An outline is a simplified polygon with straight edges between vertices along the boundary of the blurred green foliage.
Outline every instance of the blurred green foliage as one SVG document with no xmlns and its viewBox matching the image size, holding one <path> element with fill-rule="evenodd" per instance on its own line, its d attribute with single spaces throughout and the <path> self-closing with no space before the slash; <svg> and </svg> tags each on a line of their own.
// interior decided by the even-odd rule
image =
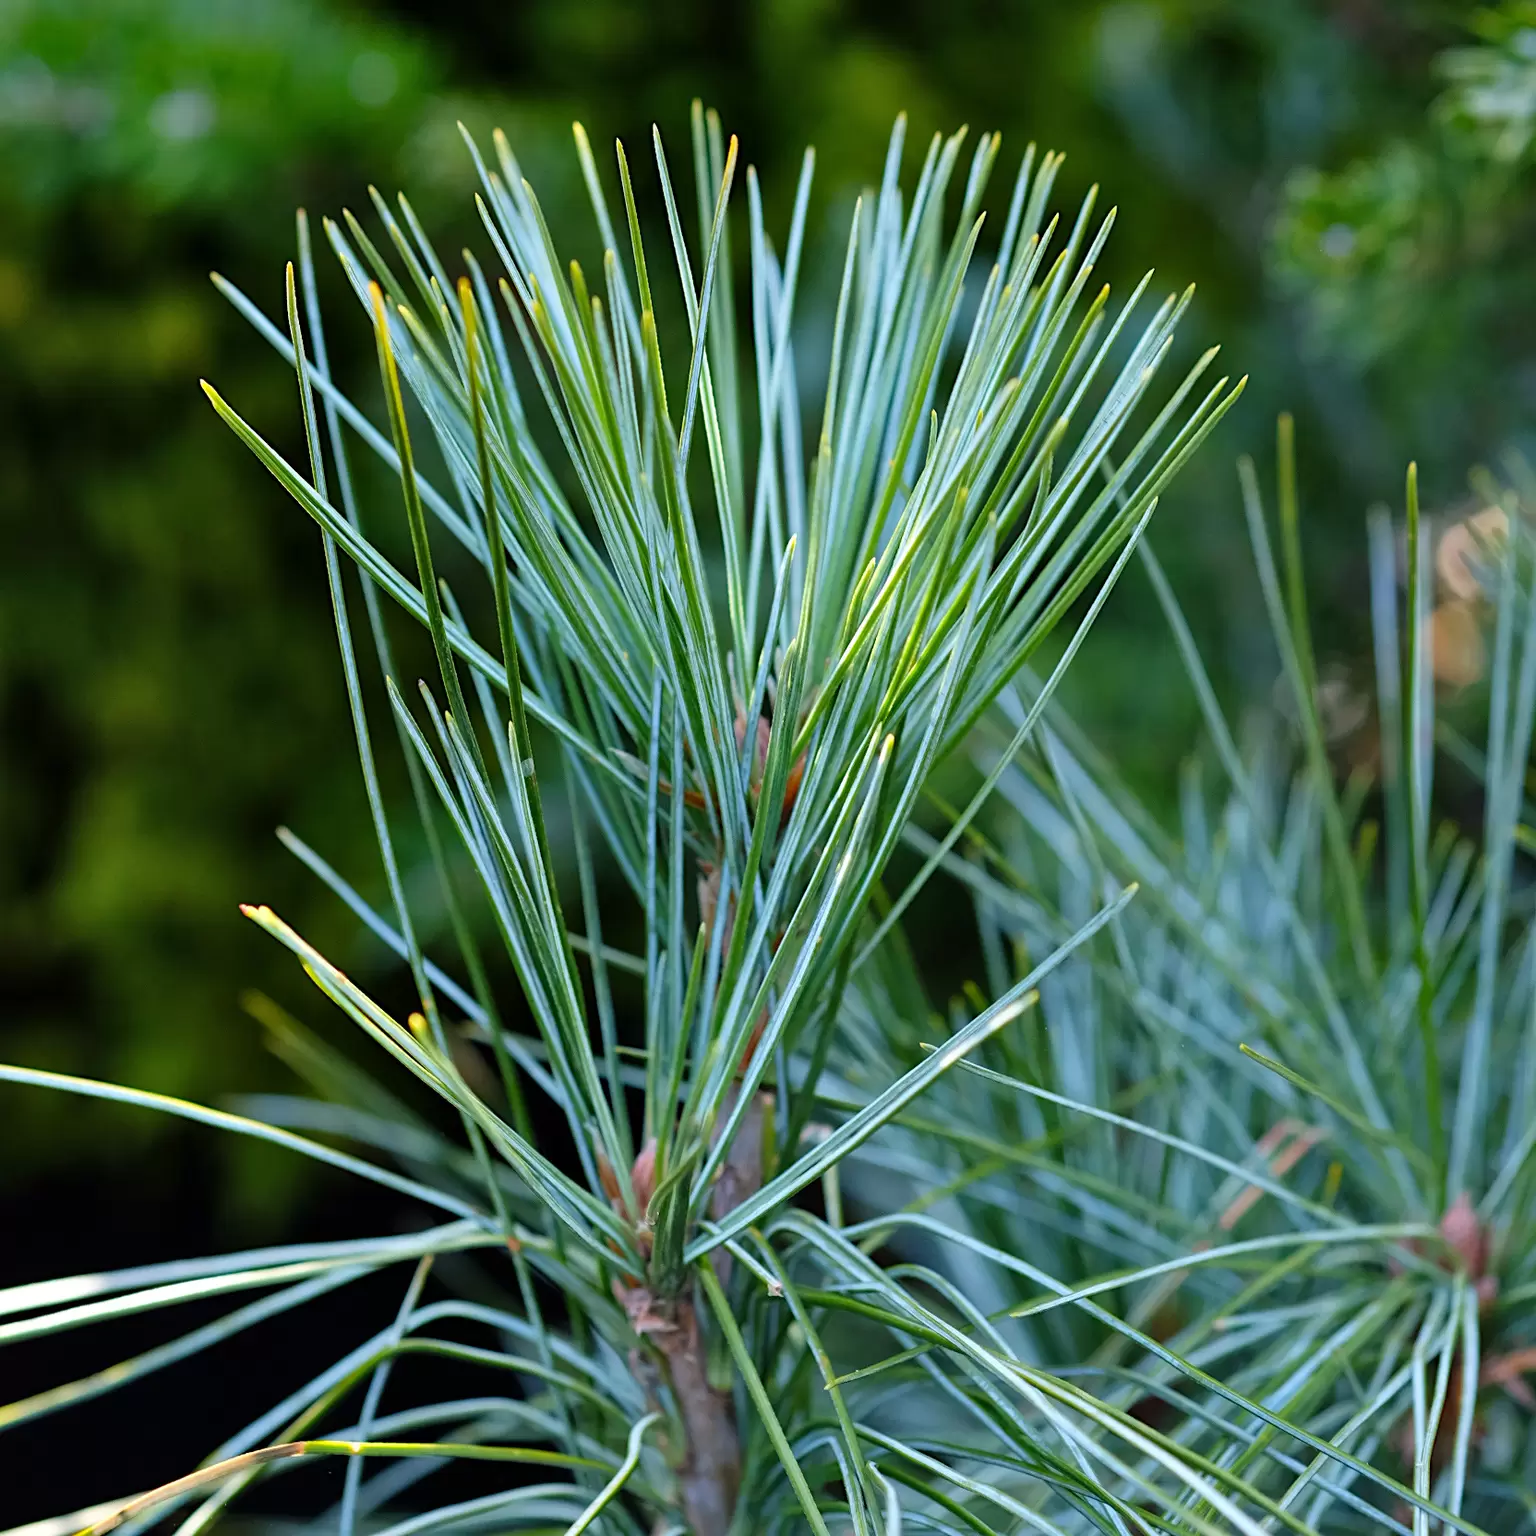
<svg viewBox="0 0 1536 1536">
<path fill-rule="evenodd" d="M 48 1 L 0 10 L 0 348 L 0 509 L 8 557 L 0 571 L 0 838 L 0 930 L 8 997 L 6 1055 L 183 1091 L 228 1082 L 250 1064 L 252 1030 L 230 1027 L 240 984 L 264 979 L 268 961 L 235 916 L 235 900 L 270 883 L 316 906 L 276 853 L 269 830 L 284 815 L 326 818 L 346 839 L 361 835 L 315 542 L 275 501 L 214 423 L 195 385 L 201 372 L 226 378 L 271 420 L 286 420 L 292 392 L 272 354 L 231 319 L 205 278 L 209 265 L 230 266 L 267 295 L 277 290 L 297 202 L 355 196 L 365 172 L 393 176 L 452 128 L 453 107 L 430 51 L 399 29 L 291 0 Z M 28 1103 L 22 1113 L 55 1117 L 7 1139 L 7 1155 L 58 1157 L 71 1150 L 73 1120 L 53 1105 Z M 142 1117 L 123 1117 L 120 1135 L 143 1134 Z"/>
<path fill-rule="evenodd" d="M 717 104 L 762 176 L 771 222 L 782 226 L 802 145 L 816 144 L 823 256 L 858 178 L 876 169 L 893 114 L 908 110 L 915 140 L 961 121 L 1004 130 L 1006 160 L 1032 138 L 1068 152 L 1067 196 L 1097 177 L 1123 212 L 1108 276 L 1121 286 L 1155 263 L 1164 287 L 1201 284 L 1191 334 L 1224 340 L 1228 367 L 1255 375 L 1247 400 L 1159 514 L 1158 544 L 1229 687 L 1271 665 L 1257 632 L 1230 461 L 1242 447 L 1264 452 L 1277 408 L 1298 411 L 1322 636 L 1348 655 L 1366 629 L 1356 555 L 1364 506 L 1395 491 L 1405 459 L 1417 454 L 1432 498 L 1455 499 L 1469 461 L 1521 438 L 1530 408 L 1528 264 L 1517 260 L 1530 218 L 1536 22 L 1527 3 L 1482 10 L 1397 0 L 1016 0 L 883 0 L 768 0 L 743 8 L 693 0 L 539 0 L 344 6 L 330 0 L 13 0 L 0 9 L 0 642 L 0 942 L 6 1058 L 206 1095 L 262 1082 L 254 1031 L 236 1012 L 241 988 L 291 989 L 287 968 L 234 914 L 237 899 L 268 899 L 342 962 L 370 963 L 351 925 L 279 850 L 270 829 L 288 819 L 365 884 L 373 866 L 313 530 L 219 428 L 194 385 L 202 373 L 296 458 L 292 379 L 205 282 L 215 266 L 275 312 L 297 203 L 330 213 L 402 184 L 445 248 L 474 237 L 469 168 L 454 123 L 502 124 L 563 227 L 582 216 L 567 126 L 579 114 L 599 145 L 616 133 L 641 146 L 653 119 L 678 129 L 694 94 Z M 1129 581 L 1078 667 L 1073 706 L 1156 798 L 1196 730 L 1180 685 L 1149 596 Z M 73 1120 L 38 1094 L 2 1132 L 6 1157 L 58 1162 L 81 1150 Z M 805 302 L 831 305 L 830 262 Z"/>
<path fill-rule="evenodd" d="M 1529 433 L 1536 390 L 1532 348 L 1536 338 L 1536 270 L 1528 260 L 1536 208 L 1536 4 L 1519 0 L 1473 14 L 1466 42 L 1441 52 L 1432 69 L 1437 92 L 1427 112 L 1400 132 L 1378 129 L 1343 165 L 1300 169 L 1288 179 L 1274 230 L 1273 262 L 1282 282 L 1305 312 L 1312 347 L 1354 366 L 1395 421 L 1432 454 L 1466 462 Z"/>
</svg>

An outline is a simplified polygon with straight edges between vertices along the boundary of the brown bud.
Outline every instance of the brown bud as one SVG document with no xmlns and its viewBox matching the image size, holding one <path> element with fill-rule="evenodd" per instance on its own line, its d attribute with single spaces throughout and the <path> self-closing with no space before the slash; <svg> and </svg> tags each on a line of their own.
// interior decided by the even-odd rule
<svg viewBox="0 0 1536 1536">
<path fill-rule="evenodd" d="M 768 756 L 770 737 L 770 724 L 766 717 L 759 715 L 756 726 L 753 760 L 749 776 L 750 791 L 755 795 L 761 786 Z M 735 722 L 735 739 L 738 752 L 742 749 L 746 737 L 747 724 L 744 712 L 738 712 Z"/>
<path fill-rule="evenodd" d="M 756 736 L 752 765 L 749 776 L 749 795 L 754 801 L 760 793 L 765 774 L 771 738 L 771 726 L 767 717 L 759 716 L 756 725 Z M 787 821 L 797 797 L 805 771 L 805 754 L 801 753 L 788 771 L 780 817 L 780 827 Z M 735 736 L 738 752 L 745 742 L 747 725 L 744 713 L 738 713 L 735 724 Z"/>
<path fill-rule="evenodd" d="M 1439 1225 L 1440 1234 L 1461 1260 L 1469 1276 L 1475 1280 L 1483 1277 L 1486 1271 L 1490 1247 L 1487 1229 L 1479 1220 L 1468 1195 L 1463 1191 L 1445 1212 Z"/>
<path fill-rule="evenodd" d="M 717 912 L 721 881 L 720 868 L 712 862 L 701 859 L 697 861 L 698 874 L 696 890 L 701 926 L 707 933 L 712 932 Z"/>
<path fill-rule="evenodd" d="M 642 1214 L 646 1211 L 655 1192 L 658 1146 L 654 1137 L 647 1141 L 634 1161 L 630 1177 L 636 1200 Z"/>
<path fill-rule="evenodd" d="M 769 1019 L 769 1011 L 766 1007 L 760 1014 L 753 1027 L 737 1067 L 736 1075 L 738 1079 L 743 1076 L 760 1042 Z"/>
<path fill-rule="evenodd" d="M 597 1155 L 597 1170 L 602 1191 L 611 1204 L 617 1209 L 622 1208 L 621 1192 L 614 1169 L 604 1153 L 599 1151 Z"/>
<path fill-rule="evenodd" d="M 791 767 L 786 780 L 784 802 L 781 814 L 781 827 L 787 822 L 795 804 L 803 778 L 805 767 L 805 754 L 803 751 Z"/>
<path fill-rule="evenodd" d="M 1440 604 L 1426 619 L 1426 640 L 1434 676 L 1439 683 L 1454 688 L 1466 687 L 1478 681 L 1484 674 L 1486 654 L 1482 633 L 1476 613 L 1470 603 L 1453 599 Z"/>
</svg>

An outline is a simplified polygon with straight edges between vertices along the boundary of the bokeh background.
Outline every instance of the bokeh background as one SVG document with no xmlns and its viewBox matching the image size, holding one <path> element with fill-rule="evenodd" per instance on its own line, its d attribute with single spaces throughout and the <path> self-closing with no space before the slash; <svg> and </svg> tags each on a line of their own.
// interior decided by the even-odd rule
<svg viewBox="0 0 1536 1536">
<path fill-rule="evenodd" d="M 716 106 L 764 180 L 771 223 L 783 224 L 802 146 L 819 150 L 813 265 L 825 273 L 857 188 L 877 172 L 893 115 L 909 113 L 912 144 L 961 123 L 1002 130 L 1007 172 L 1029 140 L 1067 152 L 1062 202 L 1097 182 L 1121 212 L 1105 275 L 1122 288 L 1152 265 L 1167 289 L 1198 283 L 1188 344 L 1218 340 L 1250 390 L 1159 512 L 1155 532 L 1230 700 L 1267 688 L 1273 664 L 1260 634 L 1232 463 L 1247 451 L 1269 475 L 1276 411 L 1298 417 L 1308 568 L 1327 661 L 1347 675 L 1363 663 L 1363 520 L 1373 502 L 1397 503 L 1407 460 L 1418 458 L 1430 508 L 1461 509 L 1470 468 L 1526 444 L 1535 404 L 1536 4 L 1476 6 L 1416 0 L 771 0 L 730 5 L 710 0 L 4 0 L 0 29 L 0 1057 L 205 1098 L 282 1082 L 240 998 L 254 988 L 313 1020 L 317 1011 L 287 959 L 236 915 L 237 900 L 268 900 L 352 970 L 379 960 L 272 837 L 280 821 L 317 836 L 342 868 L 368 870 L 372 857 L 313 527 L 216 421 L 195 383 L 204 375 L 294 457 L 300 450 L 291 374 L 208 284 L 216 268 L 276 313 L 298 205 L 327 214 L 403 186 L 446 251 L 474 238 L 471 171 L 454 124 L 505 128 L 556 226 L 587 228 L 569 123 L 642 146 L 653 121 L 684 143 L 691 98 Z M 140 1116 L 6 1088 L 0 1101 L 0 1283 L 308 1231 L 368 1226 L 354 1190 Z M 1197 736 L 1195 713 L 1146 592 L 1129 577 L 1086 650 L 1070 688 L 1074 707 L 1151 799 L 1165 801 Z M 44 1513 L 43 1480 L 46 1436 L 0 1448 L 16 1519 Z M 96 1496 L 143 1484 L 142 1447 L 111 1416 L 95 1455 L 129 1466 Z M 368 337 L 355 326 L 335 342 L 367 394 Z M 254 1352 L 235 1368 L 259 1379 L 267 1357 Z"/>
</svg>

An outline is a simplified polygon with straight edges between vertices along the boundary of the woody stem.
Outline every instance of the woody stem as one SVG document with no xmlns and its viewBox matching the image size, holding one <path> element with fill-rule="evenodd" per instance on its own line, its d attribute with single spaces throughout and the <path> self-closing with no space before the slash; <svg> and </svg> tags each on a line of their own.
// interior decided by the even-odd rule
<svg viewBox="0 0 1536 1536">
<path fill-rule="evenodd" d="M 741 1474 L 741 1452 L 731 1393 L 714 1388 L 708 1379 L 697 1315 L 691 1298 L 673 1302 L 673 1329 L 658 1336 L 656 1341 L 666 1361 L 671 1386 L 686 1436 L 687 1452 L 680 1476 L 685 1516 L 694 1536 L 725 1536 L 734 1515 Z"/>
<path fill-rule="evenodd" d="M 693 1299 L 684 1296 L 672 1304 L 674 1328 L 657 1336 L 657 1343 L 667 1363 L 673 1393 L 687 1438 L 687 1455 L 680 1475 L 685 1515 L 695 1536 L 725 1536 L 734 1516 L 741 1475 L 741 1448 L 731 1394 L 710 1384 Z M 763 1119 L 769 1100 L 765 1094 L 755 1099 L 743 1116 L 711 1197 L 711 1213 L 718 1222 L 761 1186 Z M 721 1248 L 710 1259 L 722 1284 L 729 1282 L 730 1255 Z M 737 1088 L 732 1088 L 721 1118 L 728 1119 Z"/>
</svg>

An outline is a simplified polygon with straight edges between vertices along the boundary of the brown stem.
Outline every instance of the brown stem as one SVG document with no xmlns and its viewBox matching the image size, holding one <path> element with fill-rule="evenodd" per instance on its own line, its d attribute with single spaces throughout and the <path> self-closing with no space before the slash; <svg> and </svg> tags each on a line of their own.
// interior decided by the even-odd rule
<svg viewBox="0 0 1536 1536">
<path fill-rule="evenodd" d="M 725 1536 L 734 1516 L 741 1475 L 740 1444 L 731 1395 L 710 1385 L 695 1309 L 691 1299 L 677 1304 L 677 1327 L 661 1346 L 667 1359 L 672 1386 L 688 1439 L 687 1457 L 680 1474 L 685 1514 L 695 1536 Z"/>
<path fill-rule="evenodd" d="M 679 1472 L 685 1516 L 695 1536 L 725 1536 L 733 1518 L 740 1481 L 740 1446 L 730 1393 L 716 1389 L 709 1381 L 696 1309 L 691 1297 L 657 1298 L 645 1285 L 620 1286 L 616 1288 L 634 1331 L 650 1340 L 662 1358 L 684 1432 L 686 1455 Z"/>
<path fill-rule="evenodd" d="M 763 1138 L 766 1112 L 773 1103 L 771 1094 L 756 1094 L 744 1112 L 731 1145 L 721 1166 L 710 1200 L 710 1211 L 715 1221 L 720 1221 L 761 1187 L 763 1175 Z M 711 1260 L 722 1287 L 728 1284 L 732 1265 L 731 1256 L 723 1245 L 712 1251 Z M 720 1111 L 720 1123 L 724 1123 L 733 1111 L 740 1088 L 734 1084 L 727 1092 Z"/>
<path fill-rule="evenodd" d="M 615 1288 L 636 1333 L 649 1339 L 663 1361 L 685 1437 L 685 1458 L 679 1472 L 684 1514 L 694 1536 L 726 1536 L 734 1518 L 741 1477 L 741 1449 L 731 1394 L 711 1385 L 696 1307 L 691 1296 L 657 1297 L 646 1285 L 619 1283 Z M 717 1222 L 757 1190 L 763 1179 L 763 1126 L 773 1098 L 758 1094 L 746 1108 L 711 1195 L 710 1210 Z M 710 1258 L 723 1285 L 729 1278 L 730 1256 L 721 1247 Z M 740 1088 L 732 1087 L 722 1108 L 721 1123 L 728 1119 Z"/>
</svg>

